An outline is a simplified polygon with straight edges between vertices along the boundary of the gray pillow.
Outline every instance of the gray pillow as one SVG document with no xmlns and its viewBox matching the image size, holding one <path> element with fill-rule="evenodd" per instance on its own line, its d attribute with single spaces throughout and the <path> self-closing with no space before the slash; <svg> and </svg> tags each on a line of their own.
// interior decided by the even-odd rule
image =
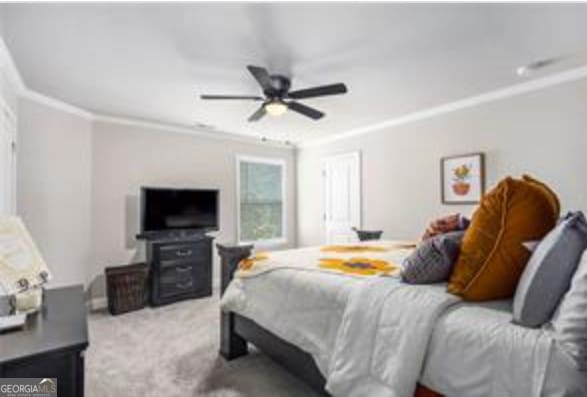
<svg viewBox="0 0 587 397">
<path fill-rule="evenodd" d="M 514 322 L 527 327 L 538 327 L 549 321 L 562 298 L 569 288 L 571 281 L 583 252 L 587 247 L 587 223 L 581 211 L 567 214 L 552 231 L 548 233 L 535 249 L 521 277 L 514 297 L 513 312 Z"/>
<path fill-rule="evenodd" d="M 435 236 L 425 241 L 408 257 L 402 263 L 401 275 L 402 281 L 412 284 L 426 284 L 447 281 L 452 271 L 453 265 L 457 258 L 460 248 L 461 241 L 465 232 L 463 231 L 458 231 Z"/>
<path fill-rule="evenodd" d="M 587 249 L 583 254 L 578 267 L 572 280 L 571 287 L 563 299 L 552 320 L 552 326 L 555 338 L 562 351 L 570 357 L 572 362 L 578 370 L 587 371 Z"/>
</svg>

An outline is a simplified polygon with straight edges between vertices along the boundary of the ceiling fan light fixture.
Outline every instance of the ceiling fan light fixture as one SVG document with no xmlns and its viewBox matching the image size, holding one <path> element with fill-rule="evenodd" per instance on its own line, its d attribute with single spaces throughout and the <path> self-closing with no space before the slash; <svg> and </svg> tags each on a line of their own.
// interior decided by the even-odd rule
<svg viewBox="0 0 587 397">
<path fill-rule="evenodd" d="M 525 77 L 532 73 L 531 72 L 529 68 L 526 66 L 521 66 L 516 69 L 516 74 L 520 77 Z"/>
<path fill-rule="evenodd" d="M 248 122 L 256 122 L 268 115 L 272 117 L 277 117 L 282 115 L 290 110 L 301 115 L 317 121 L 326 115 L 324 113 L 298 101 L 304 99 L 335 95 L 343 94 L 347 93 L 347 86 L 343 83 L 339 83 L 317 86 L 291 91 L 290 90 L 290 79 L 282 75 L 271 75 L 265 68 L 248 64 L 247 69 L 257 82 L 262 90 L 262 96 L 250 95 L 200 95 L 201 99 L 208 100 L 243 100 L 262 101 L 261 105 L 252 115 L 248 117 Z"/>
<path fill-rule="evenodd" d="M 271 116 L 277 117 L 282 115 L 286 112 L 288 108 L 286 104 L 283 102 L 279 100 L 271 100 L 264 105 L 265 111 Z"/>
</svg>

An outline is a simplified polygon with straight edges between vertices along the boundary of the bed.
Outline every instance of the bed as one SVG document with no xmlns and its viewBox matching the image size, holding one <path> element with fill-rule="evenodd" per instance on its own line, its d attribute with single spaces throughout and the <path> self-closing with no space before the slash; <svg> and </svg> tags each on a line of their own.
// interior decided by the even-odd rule
<svg viewBox="0 0 587 397">
<path fill-rule="evenodd" d="M 417 383 L 444 396 L 587 396 L 587 375 L 575 370 L 557 348 L 546 330 L 522 328 L 511 323 L 511 301 L 499 301 L 476 304 L 465 303 L 445 293 L 444 285 L 420 286 L 404 286 L 394 277 L 360 277 L 343 273 L 315 271 L 299 266 L 300 262 L 316 260 L 327 255 L 317 247 L 283 251 L 275 254 L 274 260 L 283 266 L 273 266 L 250 277 L 233 278 L 239 262 L 251 255 L 252 246 L 228 247 L 218 245 L 222 263 L 222 303 L 221 354 L 228 359 L 234 359 L 246 354 L 249 341 L 325 395 L 330 391 L 333 395 L 412 396 Z M 379 241 L 360 244 L 367 246 L 397 246 L 396 242 Z M 390 259 L 397 263 L 405 253 L 399 250 Z"/>
</svg>

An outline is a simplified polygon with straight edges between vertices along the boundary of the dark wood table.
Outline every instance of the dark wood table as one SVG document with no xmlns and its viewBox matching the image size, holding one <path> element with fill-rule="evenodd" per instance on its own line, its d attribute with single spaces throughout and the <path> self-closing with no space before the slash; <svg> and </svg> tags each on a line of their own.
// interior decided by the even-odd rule
<svg viewBox="0 0 587 397">
<path fill-rule="evenodd" d="M 46 290 L 45 302 L 41 311 L 28 316 L 26 325 L 24 329 L 0 334 L 0 377 L 7 378 L 58 378 L 58 396 L 63 397 L 84 396 L 84 351 L 88 347 L 87 312 L 84 297 L 83 286 L 76 286 Z"/>
</svg>

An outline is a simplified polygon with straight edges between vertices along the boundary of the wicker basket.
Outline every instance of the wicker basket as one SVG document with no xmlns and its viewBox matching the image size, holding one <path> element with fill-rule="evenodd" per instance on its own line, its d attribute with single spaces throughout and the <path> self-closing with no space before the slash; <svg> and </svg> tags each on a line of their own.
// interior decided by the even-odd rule
<svg viewBox="0 0 587 397">
<path fill-rule="evenodd" d="M 144 263 L 139 263 L 122 266 L 105 268 L 108 300 L 108 310 L 112 315 L 116 315 L 140 309 L 145 306 L 146 298 L 146 285 L 148 273 L 148 266 Z"/>
</svg>

